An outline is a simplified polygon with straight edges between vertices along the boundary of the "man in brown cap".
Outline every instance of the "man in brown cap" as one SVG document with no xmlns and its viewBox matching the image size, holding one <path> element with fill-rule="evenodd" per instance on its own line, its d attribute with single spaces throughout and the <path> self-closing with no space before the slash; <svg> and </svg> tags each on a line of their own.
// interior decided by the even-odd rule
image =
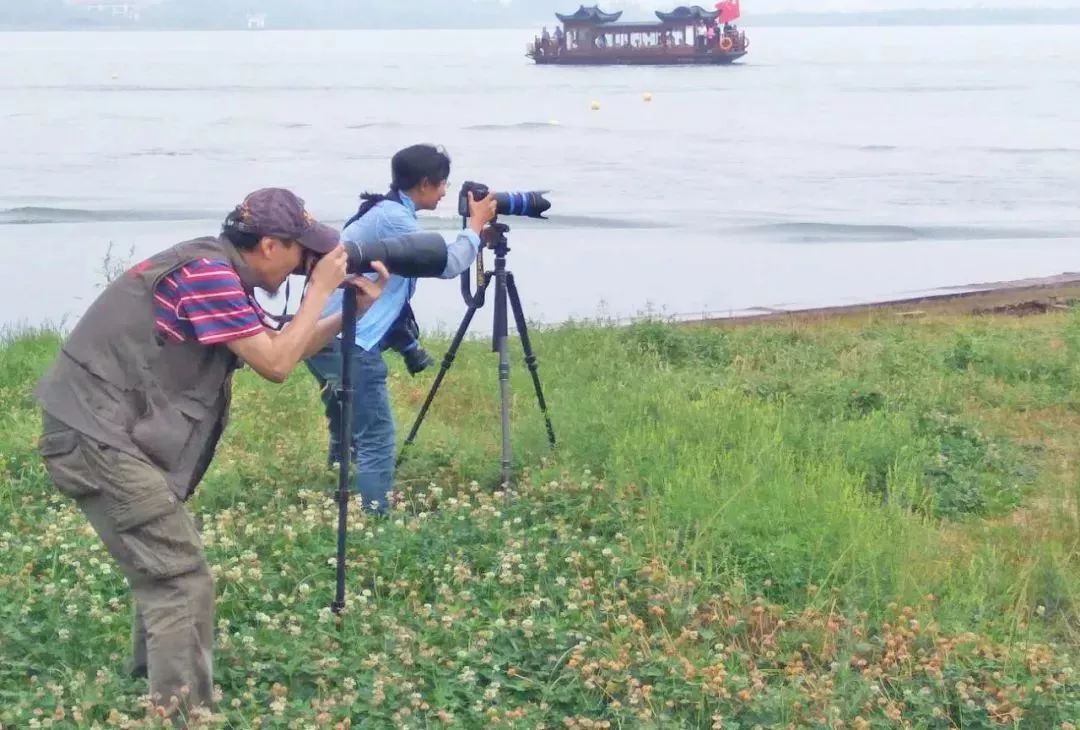
<svg viewBox="0 0 1080 730">
<path fill-rule="evenodd" d="M 155 703 L 173 714 L 213 705 L 214 584 L 195 523 L 184 505 L 205 473 L 227 421 L 233 372 L 244 363 L 268 380 L 281 383 L 300 361 L 321 349 L 341 328 L 340 316 L 319 318 L 330 294 L 346 280 L 346 255 L 336 230 L 315 221 L 292 191 L 273 188 L 254 191 L 227 216 L 220 236 L 187 240 L 138 264 L 110 284 L 75 326 L 35 393 L 44 410 L 40 450 L 57 490 L 74 499 L 126 577 L 137 604 L 133 626 L 134 673 L 147 675 Z M 296 315 L 280 332 L 269 328 L 253 294 L 255 286 L 274 293 L 292 273 L 309 273 L 309 287 Z M 373 264 L 381 279 L 351 278 L 361 312 L 379 295 L 388 275 L 382 264 Z"/>
</svg>

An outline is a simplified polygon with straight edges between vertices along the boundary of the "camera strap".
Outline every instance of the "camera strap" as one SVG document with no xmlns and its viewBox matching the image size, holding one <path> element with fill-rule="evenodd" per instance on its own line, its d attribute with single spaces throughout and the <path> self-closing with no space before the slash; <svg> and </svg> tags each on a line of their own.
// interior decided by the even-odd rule
<svg viewBox="0 0 1080 730">
<path fill-rule="evenodd" d="M 295 318 L 295 315 L 288 314 L 288 305 L 291 298 L 291 283 L 289 279 L 286 279 L 285 286 L 285 299 L 281 315 L 273 315 L 263 310 L 263 324 L 273 330 L 279 332 Z M 306 276 L 301 295 L 301 305 L 306 295 L 310 282 L 310 277 Z"/>
</svg>

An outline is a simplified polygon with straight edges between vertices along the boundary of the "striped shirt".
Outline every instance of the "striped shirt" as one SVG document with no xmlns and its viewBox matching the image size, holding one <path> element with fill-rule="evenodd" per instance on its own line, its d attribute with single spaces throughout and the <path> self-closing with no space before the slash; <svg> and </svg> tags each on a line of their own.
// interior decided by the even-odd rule
<svg viewBox="0 0 1080 730">
<path fill-rule="evenodd" d="M 156 310 L 156 328 L 168 339 L 174 341 L 188 341 L 194 339 L 205 345 L 219 344 L 255 335 L 264 330 L 261 307 L 244 289 L 237 273 L 228 262 L 203 258 L 186 265 L 162 279 L 155 292 Z"/>
</svg>

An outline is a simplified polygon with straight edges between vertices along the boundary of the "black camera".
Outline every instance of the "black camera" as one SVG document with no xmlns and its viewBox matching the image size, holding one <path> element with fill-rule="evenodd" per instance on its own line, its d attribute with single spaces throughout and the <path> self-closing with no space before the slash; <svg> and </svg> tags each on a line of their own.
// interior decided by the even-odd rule
<svg viewBox="0 0 1080 730">
<path fill-rule="evenodd" d="M 447 248 L 443 237 L 439 233 L 420 232 L 383 239 L 369 243 L 343 242 L 348 258 L 347 271 L 351 274 L 360 274 L 372 272 L 371 262 L 376 261 L 382 262 L 390 273 L 409 278 L 436 278 L 441 276 L 447 264 Z"/>
<path fill-rule="evenodd" d="M 545 218 L 542 214 L 551 207 L 551 203 L 544 198 L 545 191 L 495 193 L 497 214 L 523 216 L 535 218 Z M 467 180 L 463 185 L 459 194 L 458 207 L 459 216 L 465 217 L 469 216 L 468 193 L 472 192 L 474 200 L 479 201 L 487 197 L 489 193 L 488 185 Z"/>
</svg>

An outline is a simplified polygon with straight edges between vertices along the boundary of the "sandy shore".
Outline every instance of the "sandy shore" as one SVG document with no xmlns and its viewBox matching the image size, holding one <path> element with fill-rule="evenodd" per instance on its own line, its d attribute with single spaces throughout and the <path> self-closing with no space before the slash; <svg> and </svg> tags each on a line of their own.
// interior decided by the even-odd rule
<svg viewBox="0 0 1080 730">
<path fill-rule="evenodd" d="M 781 309 L 759 308 L 736 313 L 729 316 L 707 318 L 696 323 L 712 326 L 734 326 L 765 322 L 811 322 L 817 320 L 879 316 L 883 315 L 914 318 L 934 314 L 1007 314 L 1017 316 L 1042 313 L 1066 308 L 1072 301 L 1080 301 L 1080 273 L 1069 272 L 1053 276 L 1011 281 L 991 282 L 944 288 L 916 296 L 870 303 L 803 309 Z"/>
</svg>

